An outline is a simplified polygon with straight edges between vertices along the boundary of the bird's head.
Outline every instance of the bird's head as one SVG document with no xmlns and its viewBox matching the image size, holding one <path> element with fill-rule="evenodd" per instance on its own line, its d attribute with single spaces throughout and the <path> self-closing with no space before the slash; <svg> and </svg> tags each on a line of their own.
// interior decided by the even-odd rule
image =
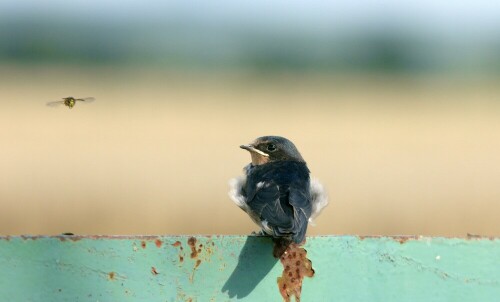
<svg viewBox="0 0 500 302">
<path fill-rule="evenodd" d="M 277 136 L 264 136 L 258 138 L 250 144 L 240 146 L 240 148 L 250 151 L 253 165 L 260 165 L 276 161 L 292 161 L 305 162 L 295 146 L 291 141 L 283 137 Z"/>
</svg>

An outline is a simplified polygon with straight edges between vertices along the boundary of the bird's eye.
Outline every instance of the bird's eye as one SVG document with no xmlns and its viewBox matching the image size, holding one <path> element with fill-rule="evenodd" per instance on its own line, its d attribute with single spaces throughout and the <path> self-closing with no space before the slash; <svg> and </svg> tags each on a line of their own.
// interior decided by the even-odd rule
<svg viewBox="0 0 500 302">
<path fill-rule="evenodd" d="M 271 152 L 275 151 L 276 150 L 276 146 L 273 144 L 268 144 L 267 146 L 267 150 Z"/>
</svg>

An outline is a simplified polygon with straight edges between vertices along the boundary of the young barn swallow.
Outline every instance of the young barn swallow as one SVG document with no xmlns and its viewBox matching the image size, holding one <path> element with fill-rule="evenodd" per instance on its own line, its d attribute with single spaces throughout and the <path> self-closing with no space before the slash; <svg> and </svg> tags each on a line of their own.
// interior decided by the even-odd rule
<svg viewBox="0 0 500 302">
<path fill-rule="evenodd" d="M 310 180 L 310 172 L 303 158 L 293 143 L 284 137 L 274 136 L 264 136 L 256 139 L 253 143 L 239 147 L 249 151 L 251 156 L 252 162 L 244 168 L 245 176 L 230 180 L 231 189 L 229 195 L 234 202 L 249 215 L 254 222 L 261 227 L 263 233 L 272 236 L 275 240 L 281 240 L 288 243 L 300 244 L 304 242 L 308 224 L 315 218 L 328 203 L 325 191 L 320 183 L 315 180 Z"/>
</svg>

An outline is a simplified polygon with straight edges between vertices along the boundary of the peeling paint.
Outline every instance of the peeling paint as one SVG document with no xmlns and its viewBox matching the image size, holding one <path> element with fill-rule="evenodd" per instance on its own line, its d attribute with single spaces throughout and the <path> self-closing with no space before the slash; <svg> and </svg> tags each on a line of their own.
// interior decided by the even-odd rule
<svg viewBox="0 0 500 302">
<path fill-rule="evenodd" d="M 25 235 L 21 235 L 20 238 L 24 240 L 36 240 L 40 238 L 39 236 L 33 236 Z"/>
<path fill-rule="evenodd" d="M 312 263 L 307 257 L 307 251 L 298 245 L 292 244 L 286 250 L 280 258 L 283 268 L 282 276 L 277 279 L 279 291 L 285 302 L 289 302 L 293 296 L 296 302 L 300 302 L 302 289 L 303 277 L 313 277 L 315 272 L 312 267 Z"/>
<path fill-rule="evenodd" d="M 193 268 L 192 272 L 189 278 L 190 283 L 193 283 L 194 281 L 195 273 L 199 266 L 200 266 L 201 262 L 201 261 L 202 260 L 198 259 L 195 264 Z"/>
<path fill-rule="evenodd" d="M 414 235 L 409 235 L 389 236 L 389 237 L 378 235 L 358 235 L 357 238 L 361 239 L 359 240 L 372 239 L 377 239 L 388 238 L 403 244 L 410 240 L 419 240 L 420 238 L 420 236 Z"/>
<path fill-rule="evenodd" d="M 179 255 L 178 253 L 179 263 L 181 263 L 182 264 L 184 260 L 184 254 L 182 244 L 180 241 L 176 241 L 171 245 L 174 247 L 179 247 Z"/>
<path fill-rule="evenodd" d="M 407 243 L 405 242 L 412 238 L 408 237 L 400 237 L 399 239 L 399 243 L 402 244 Z"/>
<path fill-rule="evenodd" d="M 190 255 L 192 259 L 196 258 L 198 256 L 198 252 L 196 248 L 196 241 L 197 241 L 195 237 L 190 237 L 187 242 L 191 249 L 191 255 Z"/>
<path fill-rule="evenodd" d="M 163 242 L 159 239 L 156 239 L 155 242 L 155 246 L 156 244 L 157 248 L 161 248 Z"/>
<path fill-rule="evenodd" d="M 156 269 L 155 267 L 151 267 L 151 273 L 154 275 L 158 275 L 159 274 Z"/>
</svg>

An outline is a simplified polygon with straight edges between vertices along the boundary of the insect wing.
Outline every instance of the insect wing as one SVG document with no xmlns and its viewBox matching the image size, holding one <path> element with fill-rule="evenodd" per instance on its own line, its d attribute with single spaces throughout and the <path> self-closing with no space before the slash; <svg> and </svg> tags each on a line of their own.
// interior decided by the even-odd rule
<svg viewBox="0 0 500 302">
<path fill-rule="evenodd" d="M 45 104 L 50 107 L 55 107 L 59 105 L 64 104 L 64 101 L 52 101 L 54 102 L 49 102 Z"/>
<path fill-rule="evenodd" d="M 75 101 L 80 101 L 90 103 L 88 102 L 92 102 L 96 99 L 93 97 L 86 97 L 88 98 L 83 98 L 75 99 Z"/>
</svg>

